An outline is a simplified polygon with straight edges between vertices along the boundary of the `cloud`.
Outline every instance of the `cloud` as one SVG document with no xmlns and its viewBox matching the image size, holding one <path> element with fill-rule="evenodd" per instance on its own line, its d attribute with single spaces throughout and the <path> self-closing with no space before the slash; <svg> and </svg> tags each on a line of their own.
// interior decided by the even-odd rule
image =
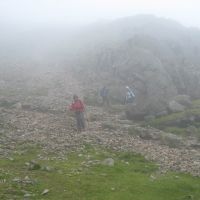
<svg viewBox="0 0 200 200">
<path fill-rule="evenodd" d="M 200 15 L 198 10 L 200 3 L 198 0 L 131 0 L 0 0 L 0 15 L 1 19 L 12 22 L 23 23 L 42 23 L 46 22 L 51 23 L 87 23 L 95 21 L 101 19 L 111 19 L 121 17 L 128 16 L 141 13 L 153 14 L 170 18 L 177 20 L 181 22 L 186 25 L 195 25 L 200 27 L 200 22 L 196 19 L 200 19 Z"/>
</svg>

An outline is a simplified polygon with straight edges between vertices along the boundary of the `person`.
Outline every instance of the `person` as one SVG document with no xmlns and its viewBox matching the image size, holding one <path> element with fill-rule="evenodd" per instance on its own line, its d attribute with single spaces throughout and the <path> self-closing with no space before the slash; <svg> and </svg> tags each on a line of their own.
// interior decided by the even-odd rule
<svg viewBox="0 0 200 200">
<path fill-rule="evenodd" d="M 126 93 L 125 100 L 125 104 L 133 103 L 135 98 L 135 94 L 133 92 L 129 87 L 130 86 L 126 86 Z"/>
<path fill-rule="evenodd" d="M 70 110 L 74 112 L 75 114 L 75 116 L 77 124 L 77 131 L 80 132 L 85 130 L 85 122 L 84 115 L 85 107 L 83 103 L 78 97 L 79 96 L 75 95 L 73 97 L 73 101 L 71 105 L 70 106 Z"/>
<path fill-rule="evenodd" d="M 100 91 L 100 95 L 102 98 L 102 105 L 106 105 L 105 104 L 109 105 L 109 100 L 108 93 L 109 95 L 109 90 L 105 85 Z"/>
</svg>

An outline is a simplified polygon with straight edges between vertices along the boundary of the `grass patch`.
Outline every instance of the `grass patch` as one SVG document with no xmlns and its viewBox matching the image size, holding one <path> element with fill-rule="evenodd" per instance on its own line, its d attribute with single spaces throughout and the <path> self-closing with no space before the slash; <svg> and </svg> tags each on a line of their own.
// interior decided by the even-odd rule
<svg viewBox="0 0 200 200">
<path fill-rule="evenodd" d="M 171 173 L 162 176 L 156 175 L 157 167 L 154 163 L 146 161 L 142 156 L 131 153 L 118 153 L 97 148 L 95 149 L 88 146 L 81 152 L 73 153 L 69 154 L 65 160 L 53 159 L 49 154 L 48 159 L 38 159 L 38 155 L 41 154 L 40 150 L 37 148 L 26 149 L 25 153 L 20 155 L 16 154 L 13 155 L 14 160 L 4 159 L 0 160 L 0 200 L 15 199 L 24 199 L 24 195 L 31 195 L 28 199 L 39 200 L 56 200 L 54 199 L 65 200 L 69 199 L 72 200 L 122 200 L 120 199 L 128 200 L 132 199 L 137 200 L 177 200 L 192 199 L 196 200 L 200 199 L 200 178 L 198 178 L 183 174 Z M 36 160 L 41 166 L 49 166 L 55 170 L 50 171 L 42 170 L 42 167 L 37 170 L 29 170 L 25 164 L 31 160 Z M 102 165 L 101 162 L 107 158 L 112 158 L 115 162 L 114 166 L 110 166 Z M 46 195 L 42 195 L 42 193 L 45 189 L 49 189 L 49 191 Z M 27 176 L 31 181 L 27 183 Z M 155 175 L 154 179 L 150 178 Z"/>
<path fill-rule="evenodd" d="M 194 100 L 191 107 L 182 112 L 174 113 L 154 119 L 147 123 L 145 124 L 148 125 L 161 129 L 167 132 L 169 132 L 173 133 L 177 135 L 185 136 L 192 135 L 197 137 L 198 139 L 200 136 L 199 132 L 200 124 L 200 100 Z"/>
<path fill-rule="evenodd" d="M 164 131 L 178 135 L 183 136 L 187 135 L 187 130 L 185 128 L 173 127 L 166 127 L 164 130 Z"/>
<path fill-rule="evenodd" d="M 200 107 L 200 99 L 196 99 L 198 100 L 194 100 L 192 103 L 192 107 L 194 108 L 195 107 Z"/>
<path fill-rule="evenodd" d="M 166 126 L 171 125 L 169 124 L 173 123 L 178 120 L 179 121 L 184 118 L 185 114 L 185 112 L 178 112 L 180 113 L 175 113 L 168 115 L 164 116 L 151 120 L 148 124 L 154 127 L 160 128 L 164 128 Z"/>
</svg>

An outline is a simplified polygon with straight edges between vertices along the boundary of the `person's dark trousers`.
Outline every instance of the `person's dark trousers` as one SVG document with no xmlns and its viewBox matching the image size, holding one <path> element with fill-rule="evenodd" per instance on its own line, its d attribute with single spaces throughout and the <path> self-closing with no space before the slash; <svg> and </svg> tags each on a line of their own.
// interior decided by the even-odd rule
<svg viewBox="0 0 200 200">
<path fill-rule="evenodd" d="M 75 115 L 77 123 L 77 130 L 80 131 L 85 129 L 85 124 L 84 113 L 82 112 L 76 112 Z"/>
</svg>

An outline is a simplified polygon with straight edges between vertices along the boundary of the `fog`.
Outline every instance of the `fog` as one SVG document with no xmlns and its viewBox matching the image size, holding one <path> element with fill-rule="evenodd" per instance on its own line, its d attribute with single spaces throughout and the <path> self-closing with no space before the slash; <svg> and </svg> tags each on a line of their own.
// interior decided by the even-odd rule
<svg viewBox="0 0 200 200">
<path fill-rule="evenodd" d="M 176 30 L 181 32 L 183 28 L 181 24 L 186 27 L 200 27 L 200 15 L 198 11 L 200 4 L 197 0 L 193 0 L 189 1 L 185 0 L 168 1 L 158 0 L 149 1 L 145 0 L 136 1 L 126 0 L 110 1 L 102 0 L 47 0 L 0 0 L 0 25 L 1 29 L 0 38 L 0 55 L 1 63 L 6 62 L 14 63 L 19 61 L 32 63 L 33 61 L 41 64 L 44 66 L 51 62 L 56 63 L 74 64 L 74 60 L 80 59 L 80 57 L 86 57 L 91 52 L 96 51 L 103 46 L 112 46 L 125 41 L 131 38 L 136 34 L 146 34 L 155 37 L 160 37 L 170 35 L 177 40 L 180 37 Z M 160 30 L 159 23 L 167 25 L 169 23 L 169 27 L 164 31 Z M 137 25 L 142 26 L 135 32 Z M 145 16 L 138 18 L 136 16 Z M 174 27 L 175 31 L 170 29 Z"/>
<path fill-rule="evenodd" d="M 0 199 L 114 199 L 144 199 L 148 197 L 152 199 L 200 199 L 200 170 L 200 19 L 200 0 L 0 0 L 0 159 Z M 81 101 L 77 101 L 76 93 Z M 105 187 L 101 185 L 107 180 Z M 195 177 L 189 177 L 189 173 Z M 85 124 L 84 115 L 87 120 Z M 149 164 L 145 159 L 150 160 Z"/>
<path fill-rule="evenodd" d="M 131 16 L 137 14 L 153 14 L 162 17 L 170 18 L 178 21 L 187 26 L 195 26 L 200 27 L 200 20 L 199 22 L 200 14 L 198 9 L 200 6 L 200 2 L 197 0 L 171 0 L 167 1 L 161 0 L 150 0 L 152 1 L 144 0 L 108 0 L 110 1 L 102 0 L 31 0 L 0 0 L 0 17 L 1 21 L 5 23 L 19 26 L 20 25 L 24 25 L 24 27 L 28 28 L 35 26 L 44 26 L 44 24 L 52 24 L 80 25 L 91 23 L 98 21 L 114 19 L 127 16 Z"/>
</svg>

